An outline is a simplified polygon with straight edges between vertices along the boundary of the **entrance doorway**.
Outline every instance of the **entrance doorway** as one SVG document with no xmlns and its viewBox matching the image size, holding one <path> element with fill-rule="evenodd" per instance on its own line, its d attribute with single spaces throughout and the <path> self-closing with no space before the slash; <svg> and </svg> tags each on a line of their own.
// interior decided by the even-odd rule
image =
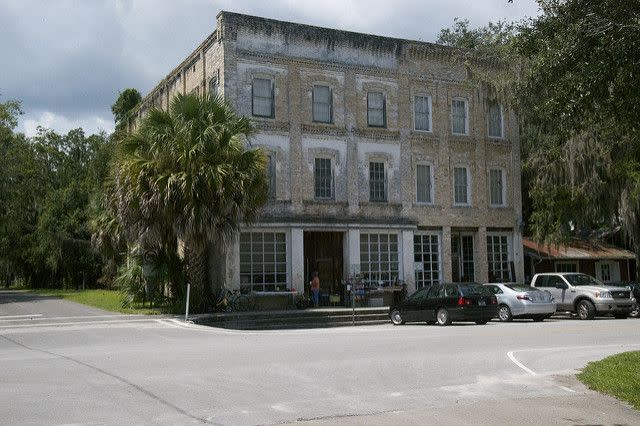
<svg viewBox="0 0 640 426">
<path fill-rule="evenodd" d="M 474 263 L 474 256 L 473 233 L 468 233 L 452 232 L 451 239 L 452 267 L 452 276 L 453 282 L 473 282 L 475 278 Z"/>
<path fill-rule="evenodd" d="M 343 276 L 343 240 L 344 234 L 340 232 L 321 232 L 309 231 L 304 233 L 305 284 L 306 286 L 311 279 L 312 272 L 317 271 L 320 281 L 321 301 L 329 301 L 329 295 L 341 295 L 343 289 L 341 284 Z"/>
</svg>

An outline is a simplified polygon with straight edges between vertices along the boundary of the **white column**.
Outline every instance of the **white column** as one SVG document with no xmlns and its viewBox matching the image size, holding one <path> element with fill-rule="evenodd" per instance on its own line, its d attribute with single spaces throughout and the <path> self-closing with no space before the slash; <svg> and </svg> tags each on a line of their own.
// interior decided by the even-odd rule
<svg viewBox="0 0 640 426">
<path fill-rule="evenodd" d="M 524 265 L 523 242 L 522 233 L 516 229 L 513 234 L 513 240 L 512 242 L 513 246 L 512 251 L 516 277 L 516 282 L 524 282 Z M 535 273 L 532 267 L 532 274 Z"/>
<path fill-rule="evenodd" d="M 444 226 L 442 232 L 441 251 L 441 255 L 443 282 L 452 282 L 452 263 L 451 240 L 452 237 L 451 232 L 451 227 Z"/>
<path fill-rule="evenodd" d="M 411 230 L 405 230 L 401 232 L 402 242 L 402 269 L 403 279 L 407 287 L 408 293 L 412 293 L 416 290 L 414 260 L 414 232 Z"/>
<path fill-rule="evenodd" d="M 487 241 L 487 231 L 486 227 L 479 227 L 476 236 L 474 244 L 474 260 L 475 282 L 482 283 L 489 282 L 488 275 L 488 264 Z"/>
<path fill-rule="evenodd" d="M 347 241 L 346 243 L 347 247 L 345 261 L 345 267 L 347 276 L 351 274 L 360 272 L 360 229 L 349 229 L 346 235 Z"/>
<path fill-rule="evenodd" d="M 299 292 L 304 292 L 304 230 L 300 228 L 292 228 L 291 231 L 290 257 L 291 261 L 290 263 L 291 279 L 291 287 L 296 289 Z"/>
</svg>

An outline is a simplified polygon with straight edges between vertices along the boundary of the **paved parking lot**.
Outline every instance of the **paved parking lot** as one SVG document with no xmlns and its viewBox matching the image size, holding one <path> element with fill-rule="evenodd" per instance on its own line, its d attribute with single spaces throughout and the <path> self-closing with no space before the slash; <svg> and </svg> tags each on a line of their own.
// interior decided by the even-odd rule
<svg viewBox="0 0 640 426">
<path fill-rule="evenodd" d="M 572 377 L 574 372 L 589 362 L 617 352 L 640 349 L 640 320 L 599 319 L 587 322 L 569 319 L 535 323 L 528 321 L 442 327 L 421 325 L 348 327 L 333 329 L 270 331 L 231 331 L 184 324 L 167 318 L 131 317 L 97 313 L 77 316 L 90 318 L 58 320 L 55 313 L 70 313 L 71 308 L 47 306 L 47 320 L 10 321 L 12 315 L 37 315 L 39 307 L 56 301 L 6 301 L 7 294 L 0 291 L 0 402 L 0 415 L 4 424 L 175 424 L 198 423 L 233 424 L 275 424 L 295 422 L 361 424 L 468 424 L 491 423 L 553 424 L 640 424 L 640 414 L 622 403 L 589 391 Z M 21 312 L 11 303 L 21 303 Z"/>
</svg>

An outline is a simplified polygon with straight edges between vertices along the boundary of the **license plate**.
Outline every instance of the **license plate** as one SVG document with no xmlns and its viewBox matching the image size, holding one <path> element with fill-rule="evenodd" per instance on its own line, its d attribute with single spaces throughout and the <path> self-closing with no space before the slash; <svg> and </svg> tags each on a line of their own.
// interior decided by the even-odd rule
<svg viewBox="0 0 640 426">
<path fill-rule="evenodd" d="M 479 300 L 478 303 L 479 306 L 485 306 L 486 304 L 487 303 L 483 300 Z"/>
</svg>

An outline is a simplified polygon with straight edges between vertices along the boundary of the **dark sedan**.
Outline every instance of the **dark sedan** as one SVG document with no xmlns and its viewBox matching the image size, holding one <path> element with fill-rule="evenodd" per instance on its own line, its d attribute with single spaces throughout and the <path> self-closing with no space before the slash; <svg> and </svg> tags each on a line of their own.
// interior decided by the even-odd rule
<svg viewBox="0 0 640 426">
<path fill-rule="evenodd" d="M 422 288 L 397 305 L 390 307 L 390 317 L 393 324 L 398 325 L 408 322 L 424 321 L 429 324 L 448 325 L 455 321 L 471 321 L 477 324 L 485 324 L 497 315 L 497 298 L 487 289 L 481 285 L 459 284 L 445 284 Z"/>
</svg>

